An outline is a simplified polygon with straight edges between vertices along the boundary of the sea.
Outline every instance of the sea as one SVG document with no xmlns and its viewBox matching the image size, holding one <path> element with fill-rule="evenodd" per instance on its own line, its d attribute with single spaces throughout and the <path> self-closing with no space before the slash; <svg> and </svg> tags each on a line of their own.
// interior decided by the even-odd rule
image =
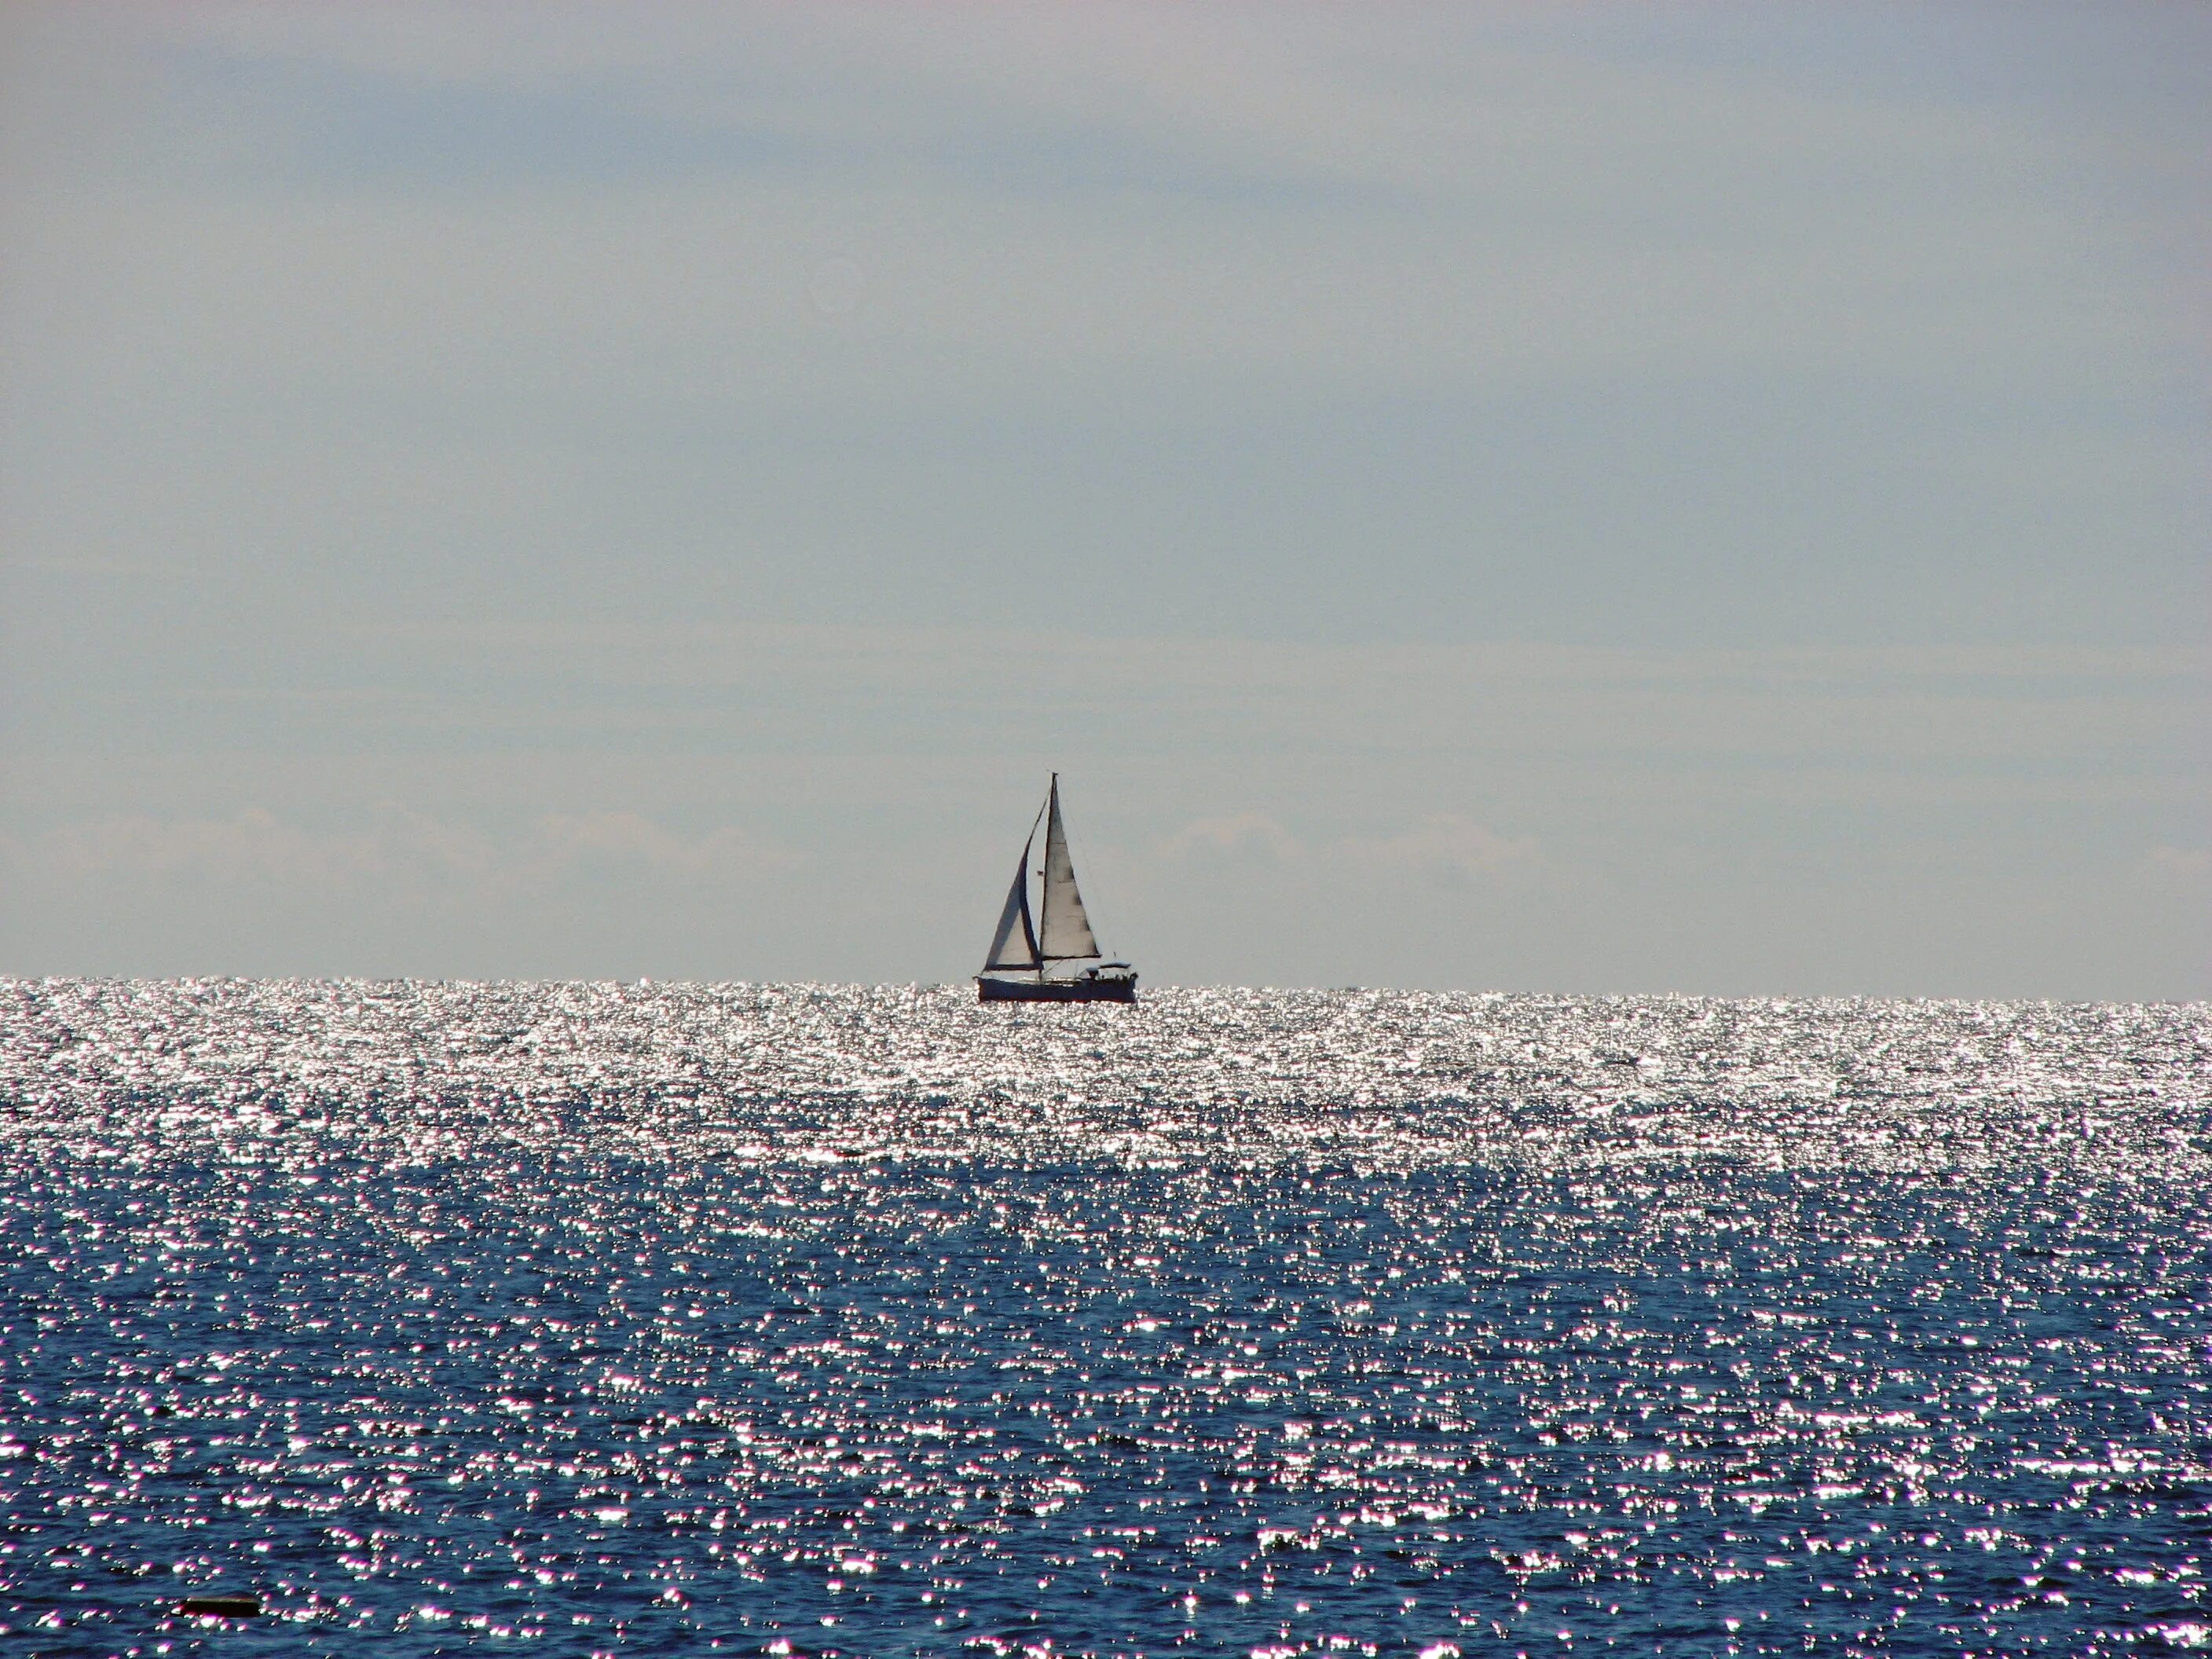
<svg viewBox="0 0 2212 1659">
<path fill-rule="evenodd" d="M 2212 1007 L 1147 988 L 1139 1006 L 977 1007 L 967 987 L 0 980 L 0 1650 L 28 1655 L 1041 1655 L 2156 1654 L 2212 1644 Z"/>
</svg>

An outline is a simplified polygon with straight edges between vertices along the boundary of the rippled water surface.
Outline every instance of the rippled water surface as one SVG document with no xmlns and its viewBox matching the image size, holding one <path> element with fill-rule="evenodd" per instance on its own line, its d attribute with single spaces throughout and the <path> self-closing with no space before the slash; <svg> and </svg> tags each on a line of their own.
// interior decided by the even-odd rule
<svg viewBox="0 0 2212 1659">
<path fill-rule="evenodd" d="M 2212 1551 L 2212 1009 L 1160 991 L 1139 1008 L 977 1008 L 957 989 L 0 981 L 0 1643 L 29 1654 L 429 1652 L 531 1644 L 544 1652 L 1136 1654 L 2088 1653 L 2212 1646 L 2203 1572 Z M 229 1622 L 176 1611 L 205 1595 L 255 1596 L 264 1616 Z"/>
</svg>

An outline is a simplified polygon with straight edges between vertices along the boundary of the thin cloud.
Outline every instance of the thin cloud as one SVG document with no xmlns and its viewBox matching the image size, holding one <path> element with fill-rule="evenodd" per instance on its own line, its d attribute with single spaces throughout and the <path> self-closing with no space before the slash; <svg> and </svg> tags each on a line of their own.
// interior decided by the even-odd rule
<svg viewBox="0 0 2212 1659">
<path fill-rule="evenodd" d="M 2192 890 L 2212 888 L 2212 848 L 2160 846 L 2146 855 L 2143 863 L 2149 873 L 2165 882 Z"/>
<path fill-rule="evenodd" d="M 554 815 L 538 820 L 521 866 L 549 878 L 589 862 L 696 876 L 720 875 L 750 877 L 791 870 L 807 862 L 795 852 L 733 828 L 721 828 L 701 836 L 686 838 L 636 812 L 613 812 L 576 816 Z"/>
<path fill-rule="evenodd" d="M 1286 864 L 1300 859 L 1304 850 L 1297 837 L 1268 815 L 1248 811 L 1202 818 L 1190 823 L 1159 844 L 1162 856 L 1178 862 L 1197 860 Z"/>
<path fill-rule="evenodd" d="M 1506 837 L 1466 817 L 1449 812 L 1423 815 L 1404 831 L 1373 837 L 1349 836 L 1340 844 L 1343 855 L 1356 867 L 1448 885 L 1497 884 L 1522 878 L 1540 868 L 1543 861 L 1537 842 L 1531 836 Z"/>
<path fill-rule="evenodd" d="M 687 837 L 634 811 L 543 816 L 521 836 L 503 839 L 398 807 L 388 807 L 366 829 L 315 830 L 256 805 L 226 818 L 119 815 L 70 822 L 0 843 L 0 859 L 14 866 L 13 879 L 81 884 L 160 885 L 185 879 L 248 886 L 309 889 L 414 886 L 459 879 L 513 890 L 550 886 L 595 867 L 678 877 L 746 879 L 790 871 L 806 860 L 791 849 L 731 826 Z"/>
</svg>

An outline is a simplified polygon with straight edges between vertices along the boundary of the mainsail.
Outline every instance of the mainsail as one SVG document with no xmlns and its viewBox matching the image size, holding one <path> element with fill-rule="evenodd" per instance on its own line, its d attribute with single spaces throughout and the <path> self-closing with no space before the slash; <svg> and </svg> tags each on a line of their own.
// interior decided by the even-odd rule
<svg viewBox="0 0 2212 1659">
<path fill-rule="evenodd" d="M 1102 955 L 1091 927 L 1074 878 L 1061 817 L 1055 773 L 1048 799 L 1047 841 L 1042 876 L 1041 956 L 1045 961 L 1091 960 Z"/>
<path fill-rule="evenodd" d="M 1104 963 L 1073 876 L 1055 774 L 1048 796 L 1031 826 L 995 930 L 986 963 L 975 978 L 979 1001 L 984 1004 L 1066 1003 L 1135 1004 L 1138 975 L 1126 962 Z M 1033 873 L 1030 861 L 1041 828 L 1046 832 L 1042 854 Z M 1029 882 L 1040 879 L 1034 925 Z M 1081 963 L 1093 965 L 1056 970 L 1057 964 Z"/>
<path fill-rule="evenodd" d="M 1041 968 L 1037 943 L 1032 927 L 1027 891 L 1030 846 L 1026 842 L 983 969 L 987 971 L 1011 969 L 1034 972 Z"/>
</svg>

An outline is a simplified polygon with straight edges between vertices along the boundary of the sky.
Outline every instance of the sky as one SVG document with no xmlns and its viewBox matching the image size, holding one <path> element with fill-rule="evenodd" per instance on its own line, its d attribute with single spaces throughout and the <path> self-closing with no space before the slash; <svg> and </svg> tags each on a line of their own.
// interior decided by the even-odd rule
<svg viewBox="0 0 2212 1659">
<path fill-rule="evenodd" d="M 2212 983 L 2212 9 L 2163 4 L 1121 6 L 12 5 L 0 10 L 0 973 L 961 981 L 979 965 L 1023 836 L 1055 769 L 1095 925 L 1153 983 L 1778 995 L 2206 999 Z"/>
</svg>

